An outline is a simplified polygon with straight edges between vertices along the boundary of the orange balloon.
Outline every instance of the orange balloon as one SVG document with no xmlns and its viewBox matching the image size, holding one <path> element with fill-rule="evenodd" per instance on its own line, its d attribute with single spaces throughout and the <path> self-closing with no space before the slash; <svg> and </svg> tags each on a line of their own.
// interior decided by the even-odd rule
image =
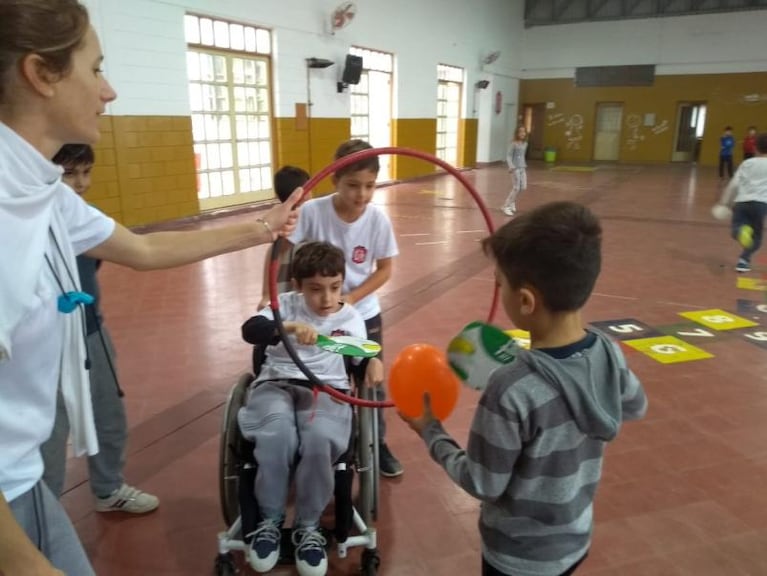
<svg viewBox="0 0 767 576">
<path fill-rule="evenodd" d="M 432 412 L 437 419 L 443 420 L 449 416 L 457 403 L 460 387 L 459 380 L 449 366 L 444 353 L 437 348 L 428 344 L 414 344 L 406 347 L 398 354 L 390 368 L 389 377 L 389 390 L 392 400 L 399 411 L 406 416 L 414 418 L 419 417 L 423 414 L 423 397 L 426 392 L 430 393 Z"/>
</svg>

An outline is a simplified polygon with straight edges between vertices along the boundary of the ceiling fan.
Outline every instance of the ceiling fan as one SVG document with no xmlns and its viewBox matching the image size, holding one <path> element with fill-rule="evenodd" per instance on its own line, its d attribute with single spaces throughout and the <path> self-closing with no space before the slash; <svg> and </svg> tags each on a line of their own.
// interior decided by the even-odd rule
<svg viewBox="0 0 767 576">
<path fill-rule="evenodd" d="M 344 2 L 338 6 L 331 14 L 331 29 L 333 33 L 349 25 L 353 20 L 357 12 L 357 8 L 354 2 L 348 1 L 350 2 Z"/>
</svg>

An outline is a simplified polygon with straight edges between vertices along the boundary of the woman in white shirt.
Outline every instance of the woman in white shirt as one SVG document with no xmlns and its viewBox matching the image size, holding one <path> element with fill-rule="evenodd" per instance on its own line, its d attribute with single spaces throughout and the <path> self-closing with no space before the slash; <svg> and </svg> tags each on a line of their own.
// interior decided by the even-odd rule
<svg viewBox="0 0 767 576">
<path fill-rule="evenodd" d="M 94 573 L 64 510 L 40 480 L 43 468 L 39 447 L 50 435 L 54 419 L 57 386 L 61 383 L 72 428 L 73 445 L 78 454 L 97 452 L 85 360 L 80 289 L 75 257 L 81 253 L 141 270 L 172 267 L 271 241 L 279 234 L 288 235 L 294 228 L 298 212 L 292 209 L 301 192 L 252 221 L 201 231 L 136 235 L 88 205 L 61 181 L 61 169 L 49 161 L 64 143 L 95 143 L 99 138 L 99 116 L 117 95 L 101 74 L 102 50 L 85 8 L 76 0 L 0 0 L 0 574 L 51 575 L 64 573 L 81 576 Z"/>
</svg>

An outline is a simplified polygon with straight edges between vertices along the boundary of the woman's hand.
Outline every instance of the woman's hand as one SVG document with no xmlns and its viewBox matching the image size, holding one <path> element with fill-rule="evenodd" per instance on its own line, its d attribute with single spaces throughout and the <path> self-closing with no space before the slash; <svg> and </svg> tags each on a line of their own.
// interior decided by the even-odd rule
<svg viewBox="0 0 767 576">
<path fill-rule="evenodd" d="M 265 213 L 260 215 L 258 219 L 263 221 L 271 234 L 273 242 L 279 236 L 286 237 L 290 236 L 295 229 L 299 213 L 299 209 L 295 206 L 299 204 L 304 192 L 302 188 L 296 188 L 288 199 L 284 202 L 274 206 Z"/>
</svg>

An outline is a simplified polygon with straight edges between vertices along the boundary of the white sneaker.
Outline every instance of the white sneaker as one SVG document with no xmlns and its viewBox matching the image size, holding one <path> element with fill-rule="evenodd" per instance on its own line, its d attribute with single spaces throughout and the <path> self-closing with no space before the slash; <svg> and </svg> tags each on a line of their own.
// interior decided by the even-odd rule
<svg viewBox="0 0 767 576">
<path fill-rule="evenodd" d="M 503 213 L 508 216 L 512 216 L 516 213 L 513 207 L 507 205 L 502 208 Z"/>
<path fill-rule="evenodd" d="M 153 495 L 144 492 L 124 483 L 120 488 L 116 490 L 108 498 L 97 498 L 95 507 L 97 512 L 110 512 L 117 511 L 135 514 L 144 514 L 155 510 L 159 505 L 159 499 Z"/>
<path fill-rule="evenodd" d="M 254 532 L 247 536 L 252 537 L 248 554 L 248 559 L 253 570 L 259 573 L 265 573 L 271 571 L 276 565 L 280 557 L 281 529 L 281 522 L 269 519 L 265 519 L 260 522 Z"/>
<path fill-rule="evenodd" d="M 327 558 L 325 547 L 327 543 L 324 537 L 317 528 L 297 528 L 293 531 L 292 538 L 293 544 L 296 546 L 295 553 L 296 568 L 300 576 L 325 576 L 327 569 Z"/>
</svg>

